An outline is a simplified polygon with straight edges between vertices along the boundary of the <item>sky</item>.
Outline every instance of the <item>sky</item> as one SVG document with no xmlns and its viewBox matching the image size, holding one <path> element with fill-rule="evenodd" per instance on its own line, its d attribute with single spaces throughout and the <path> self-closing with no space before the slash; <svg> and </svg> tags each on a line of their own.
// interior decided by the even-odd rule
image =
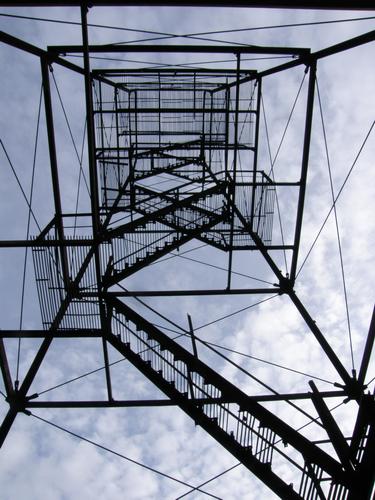
<svg viewBox="0 0 375 500">
<path fill-rule="evenodd" d="M 0 453 L 0 477 L 3 498 L 55 499 L 59 500 L 77 498 L 175 499 L 188 492 L 190 488 L 77 438 L 39 419 L 43 418 L 129 458 L 196 487 L 234 466 L 232 470 L 205 485 L 203 490 L 222 499 L 276 498 L 273 493 L 176 407 L 96 410 L 33 410 L 34 416 L 19 415 Z M 334 191 L 336 195 L 351 172 L 336 204 L 346 281 L 354 364 L 358 370 L 374 303 L 372 249 L 375 240 L 373 162 L 375 150 L 374 131 L 369 136 L 357 161 L 356 157 L 374 120 L 374 44 L 369 44 L 319 61 L 317 75 Z M 309 391 L 308 381 L 314 377 L 320 390 L 331 390 L 338 377 L 292 303 L 283 295 L 249 308 L 266 297 L 239 295 L 213 298 L 148 298 L 143 301 L 185 329 L 189 313 L 199 338 L 254 357 L 259 361 L 230 351 L 219 351 L 278 392 Z M 97 8 L 89 10 L 89 23 L 180 34 L 355 18 L 369 16 L 371 12 L 210 8 Z M 3 45 L 0 51 L 2 71 L 0 137 L 28 198 L 30 193 L 41 81 L 38 58 Z M 353 369 L 334 217 L 332 213 L 296 281 L 296 292 L 348 370 Z M 260 126 L 259 162 L 267 172 L 270 165 L 266 138 L 269 134 L 271 154 L 274 158 L 301 82 L 301 92 L 274 167 L 275 177 L 282 180 L 296 179 L 300 165 L 307 83 L 302 66 L 265 79 L 263 89 L 264 114 Z M 102 370 L 59 388 L 49 389 L 102 366 L 103 359 L 98 339 L 68 340 L 55 340 L 30 390 L 45 400 L 105 398 L 105 382 Z M 155 264 L 127 279 L 123 285 L 130 289 L 225 288 L 228 255 L 194 241 L 181 248 L 179 256 Z M 374 20 L 248 31 L 209 36 L 220 40 L 258 45 L 307 47 L 314 51 L 374 29 Z M 300 266 L 332 205 L 332 199 L 318 98 L 314 108 L 308 183 L 299 262 Z M 28 209 L 4 151 L 0 149 L 0 239 L 24 239 L 27 234 Z M 53 81 L 52 88 L 63 211 L 74 213 L 80 167 Z M 0 279 L 2 329 L 18 329 L 20 325 L 24 249 L 1 249 Z M 42 48 L 52 45 L 81 43 L 80 27 L 0 16 L 1 29 Z M 41 228 L 48 223 L 53 213 L 45 121 L 42 108 L 35 166 L 33 210 Z M 54 75 L 79 153 L 84 135 L 84 87 L 82 78 L 54 65 Z M 116 399 L 157 398 L 164 396 L 117 353 L 110 349 L 110 361 L 120 361 L 111 368 Z M 233 288 L 257 287 L 257 278 L 274 284 L 275 278 L 256 252 L 238 252 L 233 257 Z M 250 395 L 268 393 L 236 367 L 199 344 L 199 357 Z M 31 254 L 27 255 L 26 281 L 22 323 L 24 329 L 42 328 Z M 151 54 L 128 54 L 124 59 L 169 63 L 208 61 L 201 66 L 235 68 L 235 57 L 228 54 L 228 62 L 211 64 L 220 57 L 208 55 L 159 56 Z M 78 8 L 2 8 L 0 13 L 73 21 L 81 19 Z M 278 194 L 285 239 L 291 241 L 295 218 L 295 195 L 281 187 Z M 95 28 L 89 28 L 90 43 L 101 44 L 147 38 L 145 34 Z M 309 420 L 285 404 L 266 405 L 296 429 Z M 351 403 L 340 406 L 334 413 L 345 435 L 351 432 L 356 408 Z M 22 340 L 19 371 L 21 381 L 40 342 Z M 134 299 L 128 299 L 128 304 L 171 335 L 170 326 Z M 5 342 L 14 377 L 17 363 L 17 340 Z M 244 62 L 245 68 L 264 69 L 283 61 L 256 60 Z M 325 439 L 320 427 L 313 425 L 303 431 L 310 439 Z M 81 182 L 79 210 L 89 209 L 87 192 Z M 263 363 L 260 359 L 310 374 L 306 376 Z M 275 212 L 273 242 L 280 240 L 280 230 Z M 287 271 L 281 252 L 274 256 L 283 273 Z M 185 497 L 192 499 L 209 498 L 205 493 L 194 491 Z M 316 417 L 312 403 L 305 402 L 299 406 Z M 118 64 L 91 59 L 92 67 Z M 0 398 L 0 417 L 4 416 L 9 405 Z M 371 360 L 367 380 L 375 376 L 375 363 Z M 180 38 L 155 43 L 187 43 L 186 38 Z M 87 173 L 87 152 L 84 144 L 82 167 Z M 142 67 L 147 63 L 127 62 L 124 67 Z M 39 233 L 32 220 L 28 236 Z M 244 311 L 217 322 L 214 321 L 246 307 Z M 339 397 L 328 402 L 333 406 L 343 403 Z M 181 339 L 181 344 L 191 351 L 190 343 Z M 284 475 L 293 479 L 289 470 Z"/>
</svg>

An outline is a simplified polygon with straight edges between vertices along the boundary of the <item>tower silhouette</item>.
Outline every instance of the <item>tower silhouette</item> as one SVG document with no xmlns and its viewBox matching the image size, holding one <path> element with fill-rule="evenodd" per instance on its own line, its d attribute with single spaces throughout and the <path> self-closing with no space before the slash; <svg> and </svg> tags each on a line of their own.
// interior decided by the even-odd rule
<svg viewBox="0 0 375 500">
<path fill-rule="evenodd" d="M 55 215 L 48 225 L 33 239 L 21 242 L 2 241 L 2 247 L 31 247 L 43 329 L 39 331 L 2 331 L 0 342 L 1 367 L 9 410 L 0 428 L 0 444 L 4 442 L 19 411 L 27 414 L 35 408 L 68 408 L 176 405 L 276 494 L 285 499 L 346 499 L 371 498 L 374 475 L 373 456 L 375 447 L 374 398 L 367 390 L 366 377 L 375 335 L 375 320 L 373 315 L 359 371 L 350 371 L 295 292 L 308 169 L 316 82 L 318 60 L 374 40 L 374 31 L 313 53 L 304 48 L 209 45 L 89 45 L 85 7 L 81 8 L 83 45 L 53 46 L 44 51 L 4 33 L 0 40 L 40 58 Z M 175 339 L 166 326 L 168 320 L 161 311 L 150 310 L 162 319 L 162 327 L 150 318 L 143 297 L 209 297 L 245 295 L 268 297 L 281 294 L 293 304 L 321 349 L 323 362 L 330 364 L 335 373 L 335 390 L 323 391 L 311 380 L 308 386 L 280 393 L 269 388 L 266 395 L 241 388 L 215 368 L 214 356 L 224 357 L 220 349 L 197 334 L 192 317 L 188 315 L 188 327 Z M 61 171 L 56 150 L 50 71 L 56 64 L 84 76 L 91 212 L 73 214 L 78 222 L 73 233 L 67 224 L 72 215 L 63 211 L 60 194 Z M 302 139 L 302 156 L 297 175 L 293 168 L 280 180 L 260 162 L 262 107 L 262 88 L 267 78 L 301 66 L 307 82 Z M 30 389 L 55 338 L 100 338 L 105 368 L 106 399 L 61 401 L 45 400 Z M 159 290 L 151 265 L 170 255 L 183 255 L 184 245 L 197 240 L 228 260 L 225 286 L 211 287 L 216 271 L 213 262 L 212 277 L 206 273 L 195 289 L 185 289 L 183 273 L 174 288 Z M 90 56 L 100 53 L 119 54 L 126 52 L 163 54 L 217 53 L 235 55 L 236 69 L 185 68 L 182 62 L 169 67 L 138 69 L 90 69 Z M 115 399 L 109 349 L 117 351 L 168 398 L 162 400 L 132 401 Z M 23 379 L 15 380 L 8 366 L 4 337 L 21 338 L 31 336 L 43 339 Z M 272 271 L 274 280 L 255 287 L 234 286 L 234 259 L 243 264 L 249 258 Z M 279 189 L 285 189 L 293 203 L 291 241 L 274 241 Z M 355 422 L 349 438 L 327 405 L 330 397 L 355 403 Z M 286 55 L 292 59 L 262 72 L 242 68 L 242 60 L 247 54 Z M 301 412 L 309 417 L 313 407 L 319 429 L 310 433 L 295 428 L 293 415 Z M 83 55 L 84 67 L 73 64 L 63 57 L 66 53 Z M 287 254 L 291 268 L 282 271 L 278 259 Z M 129 284 L 148 283 L 147 289 L 130 289 Z M 316 439 L 313 432 L 325 432 L 325 439 Z M 143 305 L 137 309 L 128 299 L 136 299 Z M 297 404 L 308 401 L 309 408 Z M 284 405 L 289 409 L 285 419 Z"/>
</svg>

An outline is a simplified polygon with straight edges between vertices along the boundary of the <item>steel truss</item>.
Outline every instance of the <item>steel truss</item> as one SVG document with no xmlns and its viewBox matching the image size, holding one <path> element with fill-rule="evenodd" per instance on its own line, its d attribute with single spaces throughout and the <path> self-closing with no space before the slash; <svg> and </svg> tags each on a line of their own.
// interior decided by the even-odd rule
<svg viewBox="0 0 375 500">
<path fill-rule="evenodd" d="M 200 46 L 88 45 L 86 10 L 81 8 L 83 45 L 50 47 L 45 51 L 4 33 L 0 35 L 2 42 L 40 58 L 55 210 L 55 217 L 35 239 L 28 241 L 1 241 L 0 247 L 32 247 L 43 325 L 43 330 L 0 331 L 0 362 L 9 409 L 0 429 L 0 445 L 4 442 L 18 413 L 27 413 L 33 408 L 81 408 L 177 405 L 255 475 L 283 499 L 347 499 L 370 498 L 374 476 L 373 458 L 375 449 L 374 398 L 366 392 L 365 379 L 375 336 L 375 318 L 373 314 L 359 374 L 349 373 L 294 291 L 303 216 L 315 90 L 316 66 L 320 59 L 374 40 L 374 31 L 314 53 L 305 48 Z M 240 390 L 199 358 L 192 328 L 193 354 L 126 304 L 126 297 L 203 295 L 286 294 L 296 307 L 340 378 L 336 391 L 319 391 L 312 381 L 307 392 L 251 396 Z M 54 64 L 82 75 L 85 84 L 91 204 L 91 234 L 83 238 L 68 236 L 65 226 L 68 215 L 62 211 L 58 162 L 56 151 L 49 69 Z M 260 169 L 257 161 L 262 81 L 267 77 L 297 66 L 305 66 L 308 79 L 303 151 L 299 181 L 276 181 Z M 32 384 L 55 338 L 101 338 L 106 373 L 107 399 L 92 401 L 38 401 L 38 394 L 29 394 Z M 228 254 L 229 266 L 226 289 L 120 291 L 116 285 L 194 238 Z M 164 69 L 146 70 L 90 70 L 89 53 L 147 52 L 234 53 L 237 58 L 237 70 Z M 166 400 L 120 401 L 113 399 L 108 346 L 118 351 L 167 396 Z M 329 453 L 263 406 L 264 401 L 310 400 L 317 411 L 334 452 Z M 258 251 L 273 271 L 276 283 L 270 287 L 239 289 L 231 287 L 233 251 Z M 297 190 L 298 202 L 293 243 L 272 246 L 272 222 L 275 188 L 284 185 Z M 3 338 L 43 338 L 42 343 L 23 381 L 12 380 Z M 346 439 L 328 408 L 327 401 L 329 397 L 340 397 L 358 402 L 358 415 L 353 434 Z M 248 53 L 293 55 L 291 61 L 262 72 L 242 70 L 241 56 Z M 272 251 L 292 252 L 291 274 L 285 276 L 274 261 Z M 238 153 L 245 154 L 249 167 L 245 179 L 238 176 Z M 156 189 L 151 182 L 161 174 L 170 176 L 168 189 Z M 67 53 L 83 54 L 84 67 L 70 63 L 61 56 Z M 289 484 L 279 472 L 285 464 L 293 471 L 294 484 Z M 240 204 L 244 194 L 248 202 L 247 208 Z"/>
</svg>

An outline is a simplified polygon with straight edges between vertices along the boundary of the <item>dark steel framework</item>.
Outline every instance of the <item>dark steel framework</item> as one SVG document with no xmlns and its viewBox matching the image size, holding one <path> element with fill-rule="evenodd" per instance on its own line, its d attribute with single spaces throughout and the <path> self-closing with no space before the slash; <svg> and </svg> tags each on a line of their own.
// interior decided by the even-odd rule
<svg viewBox="0 0 375 500">
<path fill-rule="evenodd" d="M 0 41 L 39 57 L 41 65 L 55 215 L 45 229 L 32 241 L 1 241 L 1 247 L 32 247 L 43 325 L 40 331 L 0 331 L 0 361 L 9 409 L 0 429 L 0 445 L 4 442 L 17 414 L 35 408 L 68 408 L 177 405 L 281 498 L 310 499 L 347 499 L 370 498 L 373 485 L 375 444 L 374 397 L 366 392 L 365 378 L 375 337 L 375 319 L 373 315 L 359 373 L 349 373 L 294 291 L 303 215 L 315 88 L 316 68 L 319 59 L 375 40 L 374 31 L 314 53 L 300 48 L 200 46 L 88 46 L 86 11 L 82 8 L 83 46 L 54 46 L 45 51 L 4 33 L 0 34 Z M 312 381 L 308 392 L 254 396 L 247 395 L 199 359 L 192 326 L 193 353 L 187 350 L 127 305 L 126 296 L 230 295 L 251 294 L 286 294 L 299 311 L 340 378 L 336 391 L 320 392 Z M 82 239 L 70 236 L 65 228 L 67 215 L 62 212 L 51 97 L 49 67 L 55 63 L 83 76 L 86 92 L 87 128 L 91 201 L 91 213 L 81 215 L 91 220 L 91 233 Z M 262 82 L 266 77 L 299 65 L 305 65 L 308 81 L 303 151 L 299 181 L 277 182 L 262 170 L 257 163 Z M 106 371 L 107 399 L 98 401 L 38 401 L 38 395 L 29 391 L 54 338 L 101 338 Z M 151 291 L 120 291 L 116 284 L 193 239 L 197 239 L 229 254 L 227 289 Z M 181 69 L 127 70 L 90 70 L 89 53 L 136 52 L 235 53 L 238 67 L 234 70 Z M 167 396 L 166 400 L 114 401 L 108 355 L 109 345 L 118 351 Z M 328 452 L 286 423 L 262 404 L 269 401 L 290 401 L 311 399 L 327 433 L 333 452 Z M 276 285 L 267 288 L 233 289 L 231 285 L 233 251 L 252 250 L 261 254 L 275 275 Z M 291 244 L 272 245 L 272 217 L 274 209 L 275 189 L 286 185 L 298 193 L 294 240 Z M 17 384 L 11 377 L 3 338 L 43 338 L 42 343 L 24 379 Z M 328 408 L 327 398 L 340 396 L 358 402 L 358 415 L 353 434 L 346 439 Z M 293 55 L 293 60 L 262 72 L 242 70 L 241 56 L 248 53 Z M 290 275 L 281 273 L 271 254 L 281 249 L 292 253 Z M 84 67 L 74 65 L 60 56 L 67 53 L 83 54 Z M 169 174 L 168 188 L 156 189 L 152 183 L 161 174 Z M 237 171 L 239 151 L 250 168 L 240 178 Z M 284 479 L 281 472 L 285 464 L 293 471 L 294 485 Z"/>
</svg>

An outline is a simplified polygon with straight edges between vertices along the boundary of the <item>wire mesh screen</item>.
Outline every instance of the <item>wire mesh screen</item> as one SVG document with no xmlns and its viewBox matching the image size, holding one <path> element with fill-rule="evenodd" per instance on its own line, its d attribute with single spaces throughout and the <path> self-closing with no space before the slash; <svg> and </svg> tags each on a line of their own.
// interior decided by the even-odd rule
<svg viewBox="0 0 375 500">
<path fill-rule="evenodd" d="M 176 71 L 167 72 L 116 74 L 114 87 L 95 81 L 94 91 L 97 164 L 100 174 L 102 205 L 109 208 L 115 203 L 124 208 L 129 204 L 128 194 L 125 184 L 134 179 L 171 171 L 175 175 L 196 180 L 201 176 L 198 161 L 203 159 L 215 173 L 224 171 L 224 163 L 231 160 L 224 153 L 233 149 L 235 140 L 234 128 L 238 128 L 237 147 L 251 151 L 254 147 L 254 131 L 255 101 L 254 97 L 255 87 L 253 81 L 242 84 L 239 102 L 236 110 L 236 87 L 227 85 L 234 82 L 233 72 L 216 74 L 212 72 L 190 73 Z"/>
<path fill-rule="evenodd" d="M 43 328 L 47 330 L 51 328 L 58 329 L 97 329 L 101 327 L 99 301 L 98 297 L 81 297 L 80 292 L 92 292 L 97 295 L 98 286 L 93 247 L 85 244 L 72 246 L 65 246 L 63 252 L 59 246 L 55 246 L 54 229 L 46 237 L 45 242 L 52 246 L 39 246 L 37 242 L 32 251 L 34 269 L 41 312 Z M 111 243 L 104 242 L 98 249 L 101 265 L 100 274 L 104 273 L 111 254 Z M 68 283 L 64 283 L 64 277 L 62 261 L 63 257 L 67 267 Z M 74 238 L 68 236 L 67 241 Z"/>
</svg>

